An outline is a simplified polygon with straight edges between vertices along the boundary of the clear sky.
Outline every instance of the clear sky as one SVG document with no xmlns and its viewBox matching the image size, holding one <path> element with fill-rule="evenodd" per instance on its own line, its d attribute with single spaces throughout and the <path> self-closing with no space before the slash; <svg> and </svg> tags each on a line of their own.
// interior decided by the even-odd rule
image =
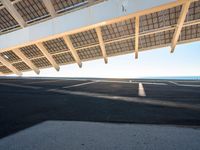
<svg viewBox="0 0 200 150">
<path fill-rule="evenodd" d="M 114 78 L 129 78 L 161 76 L 200 76 L 200 42 L 195 42 L 193 43 L 178 45 L 175 50 L 173 54 L 169 53 L 170 49 L 169 47 L 157 49 L 141 52 L 139 54 L 139 59 L 135 60 L 134 58 L 134 54 L 123 55 L 114 57 L 108 57 L 108 64 L 104 64 L 103 59 L 95 60 L 93 61 L 83 62 L 83 67 L 80 69 L 77 64 L 61 66 L 59 73 L 53 68 L 45 69 L 41 70 L 40 75 L 37 75 L 33 72 L 27 72 L 23 73 L 23 76 L 46 77 L 91 77 Z"/>
</svg>

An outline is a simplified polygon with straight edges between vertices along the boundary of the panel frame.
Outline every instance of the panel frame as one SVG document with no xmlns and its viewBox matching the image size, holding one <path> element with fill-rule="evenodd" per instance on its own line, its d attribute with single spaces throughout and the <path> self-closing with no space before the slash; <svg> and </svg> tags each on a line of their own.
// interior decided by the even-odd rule
<svg viewBox="0 0 200 150">
<path fill-rule="evenodd" d="M 22 28 L 26 27 L 27 25 L 23 18 L 21 16 L 10 1 L 11 0 L 1 0 L 1 1 L 4 6 L 9 12 L 13 17 L 19 24 Z"/>
<path fill-rule="evenodd" d="M 0 57 L 0 62 L 14 73 L 19 76 L 23 75 L 22 74 L 20 70 L 19 72 L 11 63 L 6 60 L 1 56 Z"/>
</svg>

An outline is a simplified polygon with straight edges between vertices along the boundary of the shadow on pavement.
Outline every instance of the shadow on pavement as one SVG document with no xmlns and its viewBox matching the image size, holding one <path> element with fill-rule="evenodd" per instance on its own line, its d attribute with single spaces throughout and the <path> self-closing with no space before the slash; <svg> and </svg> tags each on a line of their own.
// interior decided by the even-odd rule
<svg viewBox="0 0 200 150">
<path fill-rule="evenodd" d="M 200 125 L 200 111 L 193 110 L 180 108 L 175 108 L 164 106 L 159 106 L 147 104 L 138 103 L 123 101 L 118 101 L 107 99 L 101 98 L 97 98 L 74 95 L 66 94 L 65 95 L 42 91 L 43 90 L 34 90 L 12 87 L 1 86 L 0 89 L 0 136 L 1 138 L 19 131 L 44 121 L 51 120 L 83 121 L 100 122 L 132 123 L 155 124 L 165 124 L 188 125 Z"/>
</svg>

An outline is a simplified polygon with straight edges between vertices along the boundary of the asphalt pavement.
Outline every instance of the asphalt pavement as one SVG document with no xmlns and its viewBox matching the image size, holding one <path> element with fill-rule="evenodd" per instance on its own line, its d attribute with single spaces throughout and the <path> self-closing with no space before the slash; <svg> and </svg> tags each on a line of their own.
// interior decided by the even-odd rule
<svg viewBox="0 0 200 150">
<path fill-rule="evenodd" d="M 15 133 L 49 120 L 66 121 L 102 122 L 107 123 L 149 124 L 160 125 L 177 125 L 193 127 L 200 127 L 200 81 L 172 80 L 160 80 L 128 79 L 82 79 L 60 78 L 62 79 L 48 78 L 37 79 L 31 78 L 0 78 L 0 138 L 6 137 Z"/>
</svg>

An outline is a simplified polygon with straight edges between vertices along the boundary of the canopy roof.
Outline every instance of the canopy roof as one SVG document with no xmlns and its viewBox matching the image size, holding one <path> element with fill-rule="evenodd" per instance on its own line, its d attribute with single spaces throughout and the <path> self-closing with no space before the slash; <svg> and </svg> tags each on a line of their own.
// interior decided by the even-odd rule
<svg viewBox="0 0 200 150">
<path fill-rule="evenodd" d="M 177 44 L 185 43 L 200 40 L 200 0 L 180 0 L 178 1 L 169 3 L 156 7 L 140 11 L 120 17 L 111 19 L 100 23 L 79 29 L 73 31 L 69 34 L 62 33 L 55 36 L 51 36 L 47 38 L 31 42 L 22 46 L 21 45 L 12 49 L 6 49 L 1 51 L 0 56 L 0 72 L 5 75 L 14 73 L 19 75 L 23 72 L 32 70 L 39 74 L 39 69 L 53 67 L 58 71 L 60 65 L 76 63 L 81 67 L 84 61 L 99 59 L 103 58 L 106 64 L 108 61 L 108 57 L 130 53 L 135 53 L 135 58 L 138 58 L 138 52 L 162 47 L 171 46 L 171 52 L 173 52 Z M 84 0 L 72 0 L 68 1 L 60 0 L 51 0 L 51 4 L 49 6 L 45 5 L 45 0 L 11 0 L 9 1 L 18 13 L 20 17 L 12 16 L 12 11 L 8 10 L 6 0 L 1 0 L 0 7 L 0 29 L 2 33 L 27 26 L 38 21 L 44 20 L 66 12 L 71 9 L 88 5 L 95 4 L 98 0 L 92 2 Z"/>
</svg>

